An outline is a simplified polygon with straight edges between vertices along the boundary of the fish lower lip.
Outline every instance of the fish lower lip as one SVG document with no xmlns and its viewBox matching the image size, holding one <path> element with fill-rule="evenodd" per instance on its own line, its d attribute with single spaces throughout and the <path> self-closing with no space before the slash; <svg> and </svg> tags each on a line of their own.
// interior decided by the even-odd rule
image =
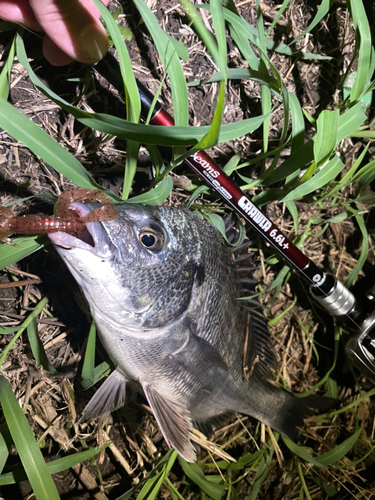
<svg viewBox="0 0 375 500">
<path fill-rule="evenodd" d="M 87 222 L 82 232 L 75 236 L 62 232 L 49 233 L 49 237 L 53 244 L 60 247 L 68 249 L 73 249 L 77 248 L 89 251 L 95 255 L 102 258 L 108 258 L 113 255 L 109 248 L 110 244 L 107 235 L 100 222 Z M 83 203 L 73 202 L 69 206 L 69 211 L 80 218 L 83 217 L 93 210 Z"/>
</svg>

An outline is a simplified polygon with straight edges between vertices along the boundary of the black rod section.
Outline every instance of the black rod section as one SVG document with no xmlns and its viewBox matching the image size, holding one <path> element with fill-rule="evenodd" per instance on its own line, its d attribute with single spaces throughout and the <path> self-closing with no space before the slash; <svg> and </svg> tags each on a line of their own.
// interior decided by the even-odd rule
<svg viewBox="0 0 375 500">
<path fill-rule="evenodd" d="M 316 301 L 333 316 L 342 317 L 348 321 L 350 329 L 358 327 L 357 321 L 359 314 L 355 298 L 345 286 L 331 275 L 327 274 L 304 254 L 281 232 L 279 228 L 264 215 L 241 190 L 237 185 L 217 164 L 205 151 L 195 151 L 192 155 L 185 159 L 185 163 L 195 170 L 209 185 L 267 241 L 293 268 L 297 270 L 310 286 L 311 293 Z M 95 65 L 94 69 L 118 90 L 122 95 L 124 92 L 124 86 L 118 62 L 109 52 L 100 62 Z M 150 125 L 174 126 L 174 121 L 171 115 L 160 105 L 157 101 L 152 111 Z M 141 104 L 141 112 L 143 120 L 147 118 L 151 108 L 154 97 L 150 91 L 141 83 L 137 81 Z"/>
</svg>

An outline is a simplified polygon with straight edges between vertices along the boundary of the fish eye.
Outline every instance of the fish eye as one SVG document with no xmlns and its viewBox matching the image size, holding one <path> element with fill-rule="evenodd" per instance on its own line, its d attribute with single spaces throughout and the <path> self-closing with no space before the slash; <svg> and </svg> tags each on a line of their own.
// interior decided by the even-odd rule
<svg viewBox="0 0 375 500">
<path fill-rule="evenodd" d="M 143 246 L 147 247 L 148 248 L 153 248 L 157 241 L 156 236 L 150 233 L 142 233 L 144 234 L 140 235 L 140 240 Z"/>
<path fill-rule="evenodd" d="M 160 250 L 163 244 L 163 236 L 152 229 L 147 227 L 148 228 L 142 228 L 139 234 L 139 240 L 142 246 L 149 250 L 156 251 Z"/>
</svg>

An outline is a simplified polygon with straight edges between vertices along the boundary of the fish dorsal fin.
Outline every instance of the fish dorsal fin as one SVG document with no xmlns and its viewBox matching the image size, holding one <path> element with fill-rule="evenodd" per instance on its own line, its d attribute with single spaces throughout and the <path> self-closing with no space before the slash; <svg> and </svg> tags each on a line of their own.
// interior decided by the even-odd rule
<svg viewBox="0 0 375 500">
<path fill-rule="evenodd" d="M 239 302 L 247 314 L 246 323 L 246 334 L 243 353 L 243 369 L 244 379 L 249 379 L 251 375 L 254 379 L 258 377 L 262 378 L 273 379 L 273 371 L 277 371 L 277 363 L 268 326 L 267 321 L 262 311 L 262 307 L 256 296 L 256 288 L 257 280 L 254 279 L 253 274 L 255 267 L 251 261 L 252 257 L 248 250 L 249 244 L 248 240 L 241 245 L 232 250 L 236 272 L 236 279 L 239 290 L 241 300 Z"/>
<path fill-rule="evenodd" d="M 196 457 L 196 452 L 190 438 L 190 431 L 192 427 L 190 416 L 187 410 L 180 405 L 164 397 L 149 384 L 142 384 L 146 397 L 154 414 L 155 418 L 166 441 L 169 446 L 175 448 L 182 458 L 189 462 L 193 462 Z"/>
<path fill-rule="evenodd" d="M 258 376 L 272 380 L 274 377 L 273 372 L 277 371 L 277 362 L 266 320 L 262 313 L 254 308 L 247 307 L 248 311 L 246 338 L 244 349 L 243 366 L 244 379 L 248 379 L 252 375 L 254 379 Z"/>
<path fill-rule="evenodd" d="M 248 380 L 249 376 L 273 379 L 273 371 L 277 371 L 277 363 L 266 319 L 263 314 L 261 305 L 256 296 L 256 288 L 257 280 L 254 279 L 253 274 L 255 270 L 255 266 L 252 260 L 254 255 L 249 251 L 250 241 L 246 239 L 242 244 L 231 249 L 236 273 L 236 279 L 241 299 L 240 304 L 247 312 L 247 326 L 243 357 L 243 368 L 244 378 Z M 228 222 L 227 232 L 228 238 L 232 234 L 234 230 L 229 221 Z"/>
<path fill-rule="evenodd" d="M 105 415 L 110 413 L 121 407 L 125 404 L 126 392 L 126 379 L 118 370 L 114 370 L 91 399 L 84 409 L 80 421 L 85 421 Z"/>
</svg>

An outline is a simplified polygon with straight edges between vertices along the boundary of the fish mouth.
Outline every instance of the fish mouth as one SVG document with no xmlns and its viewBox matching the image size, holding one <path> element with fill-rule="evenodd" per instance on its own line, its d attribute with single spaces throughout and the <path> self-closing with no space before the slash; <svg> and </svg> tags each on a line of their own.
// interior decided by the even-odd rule
<svg viewBox="0 0 375 500">
<path fill-rule="evenodd" d="M 83 231 L 74 235 L 60 231 L 51 233 L 48 235 L 52 243 L 56 246 L 66 249 L 80 249 L 85 250 L 103 259 L 108 259 L 112 257 L 114 253 L 114 248 L 103 226 L 100 222 L 86 222 Z M 95 208 L 92 204 L 87 204 L 76 202 L 70 202 L 68 209 L 72 216 L 78 219 L 85 217 L 88 214 Z"/>
</svg>

